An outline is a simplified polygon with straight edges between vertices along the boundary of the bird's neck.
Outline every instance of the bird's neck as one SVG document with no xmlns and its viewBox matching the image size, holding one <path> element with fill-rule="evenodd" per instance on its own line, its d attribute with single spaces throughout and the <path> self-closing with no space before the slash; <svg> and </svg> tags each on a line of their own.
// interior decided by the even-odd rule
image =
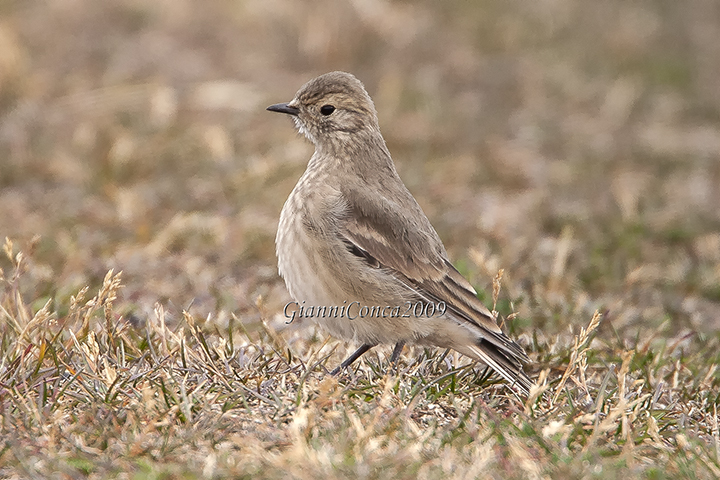
<svg viewBox="0 0 720 480">
<path fill-rule="evenodd" d="M 314 163 L 324 169 L 329 168 L 348 171 L 352 170 L 360 174 L 366 174 L 369 169 L 379 173 L 380 171 L 396 173 L 392 159 L 382 136 L 377 129 L 367 129 L 349 133 L 341 132 L 328 141 L 315 144 L 316 150 L 310 161 L 309 167 L 314 167 Z"/>
</svg>

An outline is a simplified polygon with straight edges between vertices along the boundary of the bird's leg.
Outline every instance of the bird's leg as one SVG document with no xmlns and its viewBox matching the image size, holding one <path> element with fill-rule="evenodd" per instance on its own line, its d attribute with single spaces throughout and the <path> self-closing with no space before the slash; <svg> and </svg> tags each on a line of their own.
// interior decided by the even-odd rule
<svg viewBox="0 0 720 480">
<path fill-rule="evenodd" d="M 397 366 L 398 360 L 406 342 L 404 341 L 401 341 L 397 342 L 391 355 L 390 362 L 392 364 L 396 366 Z"/>
<path fill-rule="evenodd" d="M 363 344 L 351 355 L 347 359 L 342 362 L 340 366 L 333 370 L 330 374 L 334 376 L 337 375 L 344 369 L 350 365 L 356 360 L 373 347 L 374 345 L 367 344 Z"/>
</svg>

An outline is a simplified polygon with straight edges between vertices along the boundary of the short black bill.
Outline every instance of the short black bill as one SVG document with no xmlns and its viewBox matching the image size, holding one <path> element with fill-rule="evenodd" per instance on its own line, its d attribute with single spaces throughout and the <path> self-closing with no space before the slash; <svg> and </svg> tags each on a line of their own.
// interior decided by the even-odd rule
<svg viewBox="0 0 720 480">
<path fill-rule="evenodd" d="M 299 114 L 299 108 L 291 106 L 287 103 L 278 103 L 280 104 L 275 104 L 268 107 L 267 108 L 268 111 L 283 113 L 296 116 Z"/>
</svg>

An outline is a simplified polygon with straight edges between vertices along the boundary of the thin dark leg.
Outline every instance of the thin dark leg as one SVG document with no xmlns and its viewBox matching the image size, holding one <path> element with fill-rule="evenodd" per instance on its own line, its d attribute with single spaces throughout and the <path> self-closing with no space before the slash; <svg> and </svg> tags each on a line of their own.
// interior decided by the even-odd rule
<svg viewBox="0 0 720 480">
<path fill-rule="evenodd" d="M 403 349 L 406 342 L 404 341 L 398 341 L 395 346 L 390 359 L 390 363 L 396 366 L 400 355 Z"/>
<path fill-rule="evenodd" d="M 333 370 L 330 374 L 334 376 L 338 374 L 345 368 L 352 364 L 356 360 L 373 347 L 375 345 L 364 344 L 356 350 L 352 355 L 342 362 L 340 366 Z"/>
</svg>

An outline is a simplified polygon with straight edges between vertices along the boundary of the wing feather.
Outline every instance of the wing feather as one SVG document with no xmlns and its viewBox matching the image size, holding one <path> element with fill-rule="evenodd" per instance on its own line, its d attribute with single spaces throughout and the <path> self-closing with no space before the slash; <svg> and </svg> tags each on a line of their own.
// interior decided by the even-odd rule
<svg viewBox="0 0 720 480">
<path fill-rule="evenodd" d="M 456 318 L 469 324 L 476 330 L 480 340 L 478 346 L 485 344 L 494 346 L 504 360 L 497 358 L 488 364 L 497 370 L 505 363 L 512 366 L 516 371 L 529 360 L 523 349 L 504 334 L 489 311 L 477 297 L 475 289 L 451 264 L 440 239 L 415 200 L 400 181 L 399 186 L 407 195 L 399 199 L 391 199 L 381 196 L 369 196 L 362 190 L 347 190 L 342 193 L 349 209 L 340 230 L 344 242 L 359 253 L 374 267 L 387 269 L 397 278 L 417 292 L 418 296 L 436 302 L 444 301 Z M 410 212 L 406 215 L 401 215 L 397 212 Z M 471 356 L 480 359 L 477 354 Z"/>
</svg>

